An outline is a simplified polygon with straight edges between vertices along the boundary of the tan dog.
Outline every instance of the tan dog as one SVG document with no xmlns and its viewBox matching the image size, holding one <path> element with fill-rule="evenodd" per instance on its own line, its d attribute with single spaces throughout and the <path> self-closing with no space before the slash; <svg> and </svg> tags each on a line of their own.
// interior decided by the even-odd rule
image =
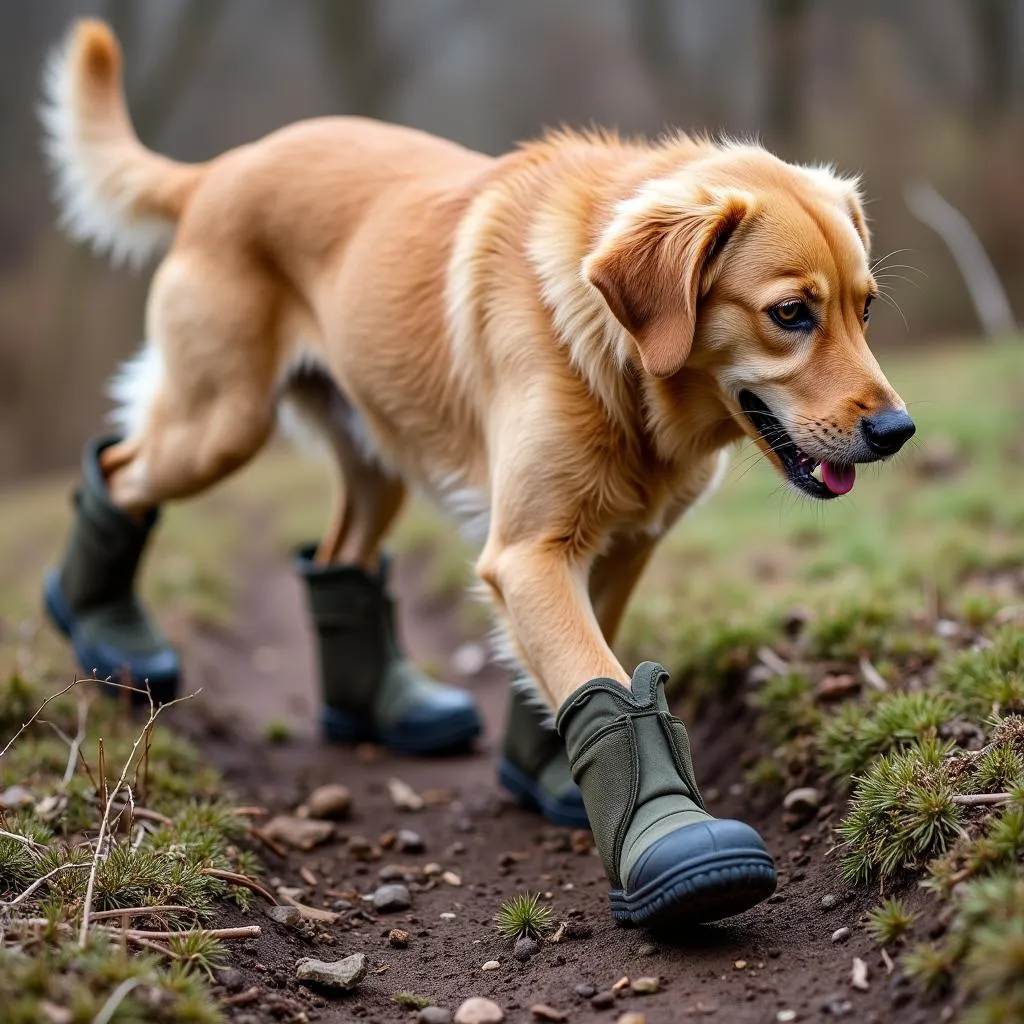
<svg viewBox="0 0 1024 1024">
<path fill-rule="evenodd" d="M 822 499 L 852 487 L 855 463 L 891 455 L 914 428 L 864 341 L 868 307 L 877 289 L 868 264 L 868 236 L 856 184 L 825 170 L 792 166 L 753 145 L 715 144 L 677 135 L 653 145 L 594 134 L 557 133 L 496 160 L 412 130 L 349 117 L 302 122 L 201 165 L 178 164 L 142 148 L 131 128 L 121 91 L 119 50 L 106 25 L 81 22 L 50 79 L 49 133 L 65 223 L 72 234 L 120 256 L 144 258 L 170 242 L 149 294 L 146 347 L 119 380 L 125 441 L 103 452 L 102 465 L 114 502 L 136 512 L 202 491 L 249 460 L 271 436 L 283 406 L 297 411 L 337 456 L 342 496 L 316 559 L 372 565 L 409 484 L 418 485 L 482 531 L 485 542 L 477 567 L 517 657 L 556 709 L 592 678 L 631 679 L 610 648 L 628 598 L 659 539 L 715 481 L 727 447 L 749 435 L 792 485 Z"/>
</svg>

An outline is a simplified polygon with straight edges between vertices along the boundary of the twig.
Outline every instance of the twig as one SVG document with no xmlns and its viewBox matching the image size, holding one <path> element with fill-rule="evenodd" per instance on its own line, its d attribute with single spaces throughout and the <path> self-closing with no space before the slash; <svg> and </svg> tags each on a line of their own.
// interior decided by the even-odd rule
<svg viewBox="0 0 1024 1024">
<path fill-rule="evenodd" d="M 239 873 L 225 870 L 210 868 L 203 868 L 199 873 L 245 887 L 261 896 L 273 905 L 278 905 L 277 899 L 265 888 L 249 876 Z"/>
<path fill-rule="evenodd" d="M 860 671 L 869 685 L 880 692 L 887 692 L 889 687 L 885 679 L 878 671 L 866 655 L 862 655 L 859 662 Z"/>
<path fill-rule="evenodd" d="M 770 648 L 766 646 L 763 646 L 758 649 L 757 655 L 762 664 L 772 672 L 777 675 L 784 675 L 791 671 L 791 665 L 783 659 Z"/>
<path fill-rule="evenodd" d="M 149 907 L 137 907 L 105 910 L 93 912 L 91 916 L 94 922 L 102 920 L 146 916 L 160 916 L 167 913 L 178 912 L 187 912 L 197 914 L 196 909 L 182 905 L 157 905 Z"/>
<path fill-rule="evenodd" d="M 89 863 L 67 863 L 58 866 L 36 880 L 21 893 L 11 901 L 0 904 L 8 909 L 21 903 L 46 882 L 50 878 L 66 870 L 74 870 L 89 867 Z"/>
<path fill-rule="evenodd" d="M 264 817 L 269 813 L 267 809 L 259 806 L 243 806 L 232 808 L 232 813 L 238 816 L 245 817 Z"/>
<path fill-rule="evenodd" d="M 121 1003 L 130 993 L 134 988 L 141 984 L 142 979 L 138 977 L 132 977 L 124 980 L 115 988 L 99 1011 L 93 1019 L 93 1024 L 109 1024 Z"/>
<path fill-rule="evenodd" d="M 247 833 L 261 842 L 265 845 L 281 859 L 287 859 L 288 855 L 286 850 L 261 829 L 253 825 L 247 826 Z"/>
<path fill-rule="evenodd" d="M 1002 793 L 964 794 L 954 794 L 951 799 L 954 804 L 969 806 L 994 805 L 1009 802 L 1014 795 L 1008 792 Z"/>
<path fill-rule="evenodd" d="M 62 786 L 67 787 L 74 775 L 82 745 L 86 737 L 86 727 L 88 710 L 91 703 L 84 694 L 80 694 L 78 704 L 78 728 L 75 736 L 70 745 L 69 758 L 62 781 Z"/>
<path fill-rule="evenodd" d="M 135 806 L 132 811 L 134 817 L 142 820 L 146 820 L 166 826 L 174 826 L 173 820 L 167 816 L 152 810 Z M 120 804 L 115 809 L 117 813 L 121 813 L 127 809 L 127 804 Z"/>
<path fill-rule="evenodd" d="M 100 790 L 98 796 L 101 810 L 104 812 L 105 819 L 109 802 L 108 787 L 106 774 L 105 751 L 103 736 L 98 738 L 98 770 L 100 786 Z"/>
<path fill-rule="evenodd" d="M 24 836 L 4 830 L 0 830 L 0 837 L 10 839 L 19 842 L 33 850 L 38 849 L 44 849 L 45 847 L 28 837 Z"/>
<path fill-rule="evenodd" d="M 63 695 L 85 679 L 76 677 L 73 682 L 63 689 L 47 698 L 42 703 L 32 716 L 24 723 L 18 731 L 8 742 L 0 752 L 0 758 L 2 758 L 20 737 L 33 723 L 41 713 L 47 704 Z"/>
<path fill-rule="evenodd" d="M 83 949 L 87 942 L 92 899 L 105 836 L 107 832 L 113 799 L 106 801 L 96 841 L 96 848 L 88 880 L 79 939 L 79 944 Z M 196 693 L 192 693 L 159 706 L 155 707 L 150 696 L 150 716 L 142 732 L 133 745 L 112 795 L 116 796 L 124 784 L 139 747 L 146 736 L 149 728 L 163 710 L 192 698 Z"/>
<path fill-rule="evenodd" d="M 122 935 L 130 939 L 138 938 L 162 940 L 197 935 L 207 938 L 234 939 L 256 938 L 261 936 L 261 927 L 256 925 L 214 929 L 187 929 L 164 931 L 153 931 L 138 929 L 124 929 L 104 928 L 116 936 Z"/>
</svg>

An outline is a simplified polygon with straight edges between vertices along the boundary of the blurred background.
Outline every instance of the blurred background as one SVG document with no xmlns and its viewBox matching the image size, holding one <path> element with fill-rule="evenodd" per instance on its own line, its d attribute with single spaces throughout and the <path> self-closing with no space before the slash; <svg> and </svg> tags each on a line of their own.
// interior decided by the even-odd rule
<svg viewBox="0 0 1024 1024">
<path fill-rule="evenodd" d="M 98 14 L 112 21 L 127 53 L 127 96 L 140 135 L 147 144 L 181 159 L 203 159 L 299 118 L 334 113 L 362 114 L 413 125 L 495 154 L 555 124 L 598 124 L 653 135 L 666 126 L 759 137 L 783 158 L 833 164 L 863 175 L 878 257 L 896 250 L 886 282 L 903 313 L 883 306 L 874 320 L 873 341 L 879 350 L 1010 331 L 1024 279 L 1024 3 L 1013 0 L 649 0 L 287 0 L 5 0 L 0 6 L 0 482 L 66 468 L 105 412 L 104 381 L 141 338 L 146 275 L 113 269 L 66 242 L 54 227 L 35 114 L 41 65 L 47 52 L 75 16 Z"/>
</svg>

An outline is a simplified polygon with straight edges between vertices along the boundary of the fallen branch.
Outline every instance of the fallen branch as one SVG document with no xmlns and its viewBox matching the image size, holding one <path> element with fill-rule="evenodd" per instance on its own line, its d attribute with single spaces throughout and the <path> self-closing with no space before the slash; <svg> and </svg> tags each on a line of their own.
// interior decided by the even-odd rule
<svg viewBox="0 0 1024 1024">
<path fill-rule="evenodd" d="M 261 934 L 261 926 L 253 925 L 214 929 L 185 929 L 162 931 L 152 931 L 140 929 L 120 929 L 104 927 L 100 930 L 109 932 L 116 937 L 122 936 L 129 939 L 140 938 L 144 939 L 163 940 L 193 936 L 230 940 L 235 939 L 258 938 Z"/>
<path fill-rule="evenodd" d="M 7 838 L 20 843 L 32 850 L 41 849 L 45 849 L 45 847 L 28 837 L 0 829 L 0 838 Z"/>
<path fill-rule="evenodd" d="M 166 913 L 187 912 L 194 915 L 197 913 L 194 908 L 182 905 L 155 905 L 157 906 L 145 907 L 119 908 L 93 912 L 91 916 L 93 921 L 112 919 L 124 919 L 145 916 L 159 916 Z"/>
<path fill-rule="evenodd" d="M 86 680 L 76 677 L 73 682 L 63 689 L 47 698 L 43 701 L 27 722 L 23 723 L 19 730 L 8 742 L 0 752 L 0 758 L 2 758 L 20 737 L 33 723 L 39 716 L 48 704 L 68 692 L 77 685 Z"/>
<path fill-rule="evenodd" d="M 978 794 L 954 794 L 951 799 L 954 804 L 966 806 L 972 806 L 995 805 L 1009 802 L 1012 798 L 1013 794 L 1006 792 L 989 794 L 988 793 Z"/>
<path fill-rule="evenodd" d="M 246 830 L 248 834 L 265 845 L 281 859 L 287 859 L 288 855 L 286 850 L 261 829 L 253 825 L 249 825 Z"/>
<path fill-rule="evenodd" d="M 50 878 L 66 870 L 81 869 L 91 866 L 86 863 L 67 863 L 58 866 L 36 880 L 21 893 L 11 901 L 0 904 L 0 906 L 7 908 L 13 907 L 21 903 L 37 890 Z"/>
<path fill-rule="evenodd" d="M 266 899 L 271 905 L 278 905 L 277 899 L 265 888 L 249 876 L 236 872 L 226 870 L 210 868 L 203 868 L 200 873 L 227 882 L 247 888 Z"/>
</svg>

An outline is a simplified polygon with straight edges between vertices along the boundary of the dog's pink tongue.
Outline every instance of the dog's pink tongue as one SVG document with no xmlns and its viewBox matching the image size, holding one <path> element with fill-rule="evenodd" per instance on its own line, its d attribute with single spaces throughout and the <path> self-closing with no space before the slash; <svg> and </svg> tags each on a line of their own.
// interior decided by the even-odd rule
<svg viewBox="0 0 1024 1024">
<path fill-rule="evenodd" d="M 845 466 L 839 466 L 826 461 L 822 464 L 821 471 L 823 483 L 836 495 L 843 495 L 852 490 L 855 482 L 856 473 L 855 466 L 851 465 Z"/>
</svg>

